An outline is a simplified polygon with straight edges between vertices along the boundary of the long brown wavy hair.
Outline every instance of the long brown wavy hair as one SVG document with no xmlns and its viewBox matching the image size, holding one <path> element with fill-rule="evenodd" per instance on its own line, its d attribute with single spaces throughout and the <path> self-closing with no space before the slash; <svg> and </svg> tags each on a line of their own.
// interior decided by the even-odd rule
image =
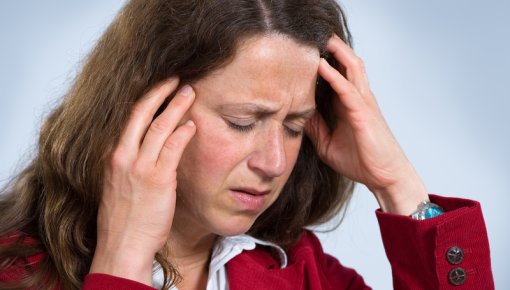
<svg viewBox="0 0 510 290">
<path fill-rule="evenodd" d="M 102 186 L 104 166 L 117 142 L 133 105 L 152 86 L 170 76 L 179 76 L 182 84 L 197 81 L 213 71 L 229 63 L 241 41 L 255 35 L 274 33 L 286 35 L 301 44 L 317 48 L 321 55 L 343 72 L 342 67 L 338 65 L 325 49 L 328 39 L 335 33 L 350 45 L 351 41 L 344 14 L 335 0 L 131 0 L 124 6 L 88 56 L 81 71 L 60 104 L 47 118 L 41 128 L 36 155 L 26 168 L 3 189 L 0 198 L 0 272 L 18 266 L 25 274 L 11 284 L 0 284 L 1 289 L 27 288 L 52 289 L 58 285 L 64 289 L 79 289 L 90 267 L 96 243 L 96 221 Z M 320 161 L 310 140 L 304 137 L 296 165 L 283 191 L 275 203 L 258 218 L 248 233 L 258 238 L 272 241 L 286 247 L 293 245 L 306 226 L 322 224 L 342 212 L 352 193 L 354 183 L 336 173 Z M 335 124 L 331 106 L 332 90 L 320 77 L 317 82 L 316 96 L 317 108 L 331 128 Z M 166 289 L 174 282 L 178 274 L 168 261 L 164 250 L 155 256 L 164 271 Z M 37 266 L 32 267 L 29 257 L 42 253 L 44 257 Z"/>
</svg>

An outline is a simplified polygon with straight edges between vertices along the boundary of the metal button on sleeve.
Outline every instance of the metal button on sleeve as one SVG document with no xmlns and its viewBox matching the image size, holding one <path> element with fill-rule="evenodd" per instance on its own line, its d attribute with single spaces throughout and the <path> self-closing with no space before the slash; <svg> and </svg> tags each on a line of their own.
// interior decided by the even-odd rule
<svg viewBox="0 0 510 290">
<path fill-rule="evenodd" d="M 454 265 L 458 264 L 462 261 L 464 257 L 464 253 L 462 249 L 456 246 L 449 248 L 446 254 L 446 257 L 449 263 Z"/>
<path fill-rule="evenodd" d="M 450 283 L 457 286 L 465 283 L 467 276 L 465 270 L 462 268 L 458 267 L 453 269 L 449 272 L 448 276 Z"/>
</svg>

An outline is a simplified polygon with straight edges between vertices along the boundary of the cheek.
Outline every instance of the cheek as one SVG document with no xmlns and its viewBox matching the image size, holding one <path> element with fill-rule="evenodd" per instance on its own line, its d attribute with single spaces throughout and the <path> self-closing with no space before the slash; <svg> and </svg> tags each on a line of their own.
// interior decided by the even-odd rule
<svg viewBox="0 0 510 290">
<path fill-rule="evenodd" d="M 195 181 L 200 180 L 200 186 L 207 186 L 211 189 L 215 189 L 223 183 L 230 173 L 243 158 L 243 152 L 240 151 L 245 146 L 240 146 L 232 137 L 227 134 L 219 121 L 209 117 L 201 115 L 192 117 L 197 127 L 196 134 L 187 146 L 182 158 L 180 166 L 181 175 L 194 179 Z"/>
</svg>

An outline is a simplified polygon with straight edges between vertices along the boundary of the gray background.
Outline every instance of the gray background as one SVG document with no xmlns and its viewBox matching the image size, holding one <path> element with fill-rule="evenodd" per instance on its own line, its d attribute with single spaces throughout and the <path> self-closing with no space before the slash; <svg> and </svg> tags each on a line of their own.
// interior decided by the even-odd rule
<svg viewBox="0 0 510 290">
<path fill-rule="evenodd" d="M 509 87 L 510 51 L 510 1 L 497 0 L 475 1 L 450 0 L 408 1 L 365 1 L 343 1 L 354 37 L 356 51 L 365 61 L 372 88 L 395 135 L 427 185 L 430 192 L 448 196 L 460 196 L 475 199 L 482 203 L 490 239 L 493 270 L 497 288 L 510 290 L 510 279 L 508 274 L 510 234 L 508 225 L 510 202 L 509 191 L 510 137 L 510 118 L 507 113 L 510 108 L 510 91 Z M 1 1 L 0 13 L 0 186 L 24 165 L 34 147 L 38 129 L 44 116 L 65 92 L 79 68 L 84 57 L 124 2 L 115 0 L 73 1 L 55 0 L 39 1 Z M 326 250 L 340 259 L 343 264 L 355 268 L 375 289 L 391 289 L 391 271 L 385 256 L 374 211 L 377 207 L 375 200 L 364 186 L 358 186 L 344 222 L 336 231 L 320 236 Z"/>
</svg>

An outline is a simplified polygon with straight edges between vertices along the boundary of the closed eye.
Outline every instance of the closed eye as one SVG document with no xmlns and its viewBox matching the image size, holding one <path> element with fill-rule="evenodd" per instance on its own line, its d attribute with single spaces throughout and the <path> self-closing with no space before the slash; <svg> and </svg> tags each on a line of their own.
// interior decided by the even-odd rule
<svg viewBox="0 0 510 290">
<path fill-rule="evenodd" d="M 247 125 L 241 125 L 227 120 L 227 124 L 230 128 L 240 132 L 248 132 L 254 129 L 256 123 L 252 123 Z M 286 134 L 292 138 L 297 138 L 303 135 L 303 129 L 298 130 L 289 128 L 290 127 L 285 126 L 285 130 Z"/>
<path fill-rule="evenodd" d="M 302 136 L 304 132 L 304 127 L 306 123 L 308 120 L 308 118 L 300 117 L 302 118 L 295 118 L 294 120 L 290 120 L 286 122 L 285 127 L 287 132 L 290 137 L 294 137 L 296 138 Z"/>
<path fill-rule="evenodd" d="M 235 117 L 237 118 L 224 118 L 224 122 L 225 121 L 229 128 L 239 132 L 246 133 L 252 131 L 256 127 L 260 120 L 255 119 L 250 117 L 251 118 L 241 118 Z M 302 136 L 304 132 L 303 131 L 303 127 L 306 122 L 308 118 L 300 117 L 293 117 L 291 121 L 287 121 L 283 124 L 284 130 L 286 135 L 292 138 L 298 138 Z M 266 116 L 261 118 L 265 119 Z"/>
<path fill-rule="evenodd" d="M 289 136 L 293 138 L 297 138 L 303 135 L 303 130 L 301 129 L 302 130 L 297 130 L 289 128 L 290 127 L 285 127 L 285 130 Z"/>
<path fill-rule="evenodd" d="M 233 122 L 229 121 L 226 121 L 228 126 L 233 129 L 242 132 L 247 132 L 253 129 L 255 125 L 255 123 L 252 123 L 247 125 L 243 125 L 237 124 Z"/>
</svg>

